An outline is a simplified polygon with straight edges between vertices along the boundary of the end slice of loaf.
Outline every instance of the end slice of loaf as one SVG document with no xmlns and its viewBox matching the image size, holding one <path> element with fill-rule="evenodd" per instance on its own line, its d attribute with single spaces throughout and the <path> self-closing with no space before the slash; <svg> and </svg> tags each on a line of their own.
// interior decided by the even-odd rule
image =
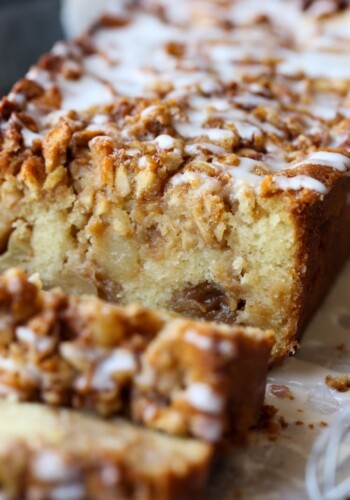
<svg viewBox="0 0 350 500">
<path fill-rule="evenodd" d="M 134 305 L 122 307 L 106 303 L 92 296 L 79 297 L 69 296 L 59 290 L 43 291 L 38 283 L 32 283 L 21 270 L 11 269 L 0 277 L 1 346 L 0 351 L 0 393 L 3 397 L 25 401 L 42 401 L 48 404 L 88 409 L 106 417 L 118 414 L 129 416 L 133 421 L 177 435 L 191 435 L 213 442 L 219 441 L 227 434 L 242 435 L 254 424 L 263 400 L 269 358 L 274 340 L 274 334 L 256 329 L 201 322 Z"/>
<path fill-rule="evenodd" d="M 82 500 L 86 499 L 105 500 L 119 499 L 124 500 L 168 500 L 201 498 L 208 473 L 212 452 L 210 445 L 195 440 L 174 438 L 134 426 L 121 419 L 108 422 L 73 411 L 49 408 L 37 404 L 0 402 L 0 492 L 3 497 L 12 499 L 39 498 Z"/>
</svg>

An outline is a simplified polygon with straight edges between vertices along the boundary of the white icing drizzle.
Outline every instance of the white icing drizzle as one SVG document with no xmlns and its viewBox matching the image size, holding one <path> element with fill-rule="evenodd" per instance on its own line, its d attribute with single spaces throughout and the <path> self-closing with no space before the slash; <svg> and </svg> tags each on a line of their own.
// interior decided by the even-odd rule
<svg viewBox="0 0 350 500">
<path fill-rule="evenodd" d="M 10 92 L 8 96 L 8 99 L 13 102 L 21 106 L 24 105 L 26 100 L 24 95 L 19 93 Z"/>
<path fill-rule="evenodd" d="M 350 80 L 350 63 L 348 27 L 344 21 L 338 29 L 331 23 L 321 23 L 316 20 L 321 11 L 313 8 L 303 13 L 296 2 L 245 0 L 220 5 L 212 0 L 180 0 L 177 8 L 164 0 L 155 0 L 164 6 L 166 22 L 155 14 L 137 9 L 129 15 L 125 4 L 121 10 L 114 2 L 115 10 L 127 20 L 126 25 L 116 28 L 98 29 L 90 38 L 97 51 L 84 56 L 81 47 L 73 42 L 56 44 L 52 53 L 65 58 L 64 69 L 83 70 L 82 76 L 70 80 L 63 71 L 53 72 L 34 66 L 26 76 L 46 89 L 57 89 L 61 96 L 61 109 L 50 113 L 31 102 L 27 104 L 25 94 L 10 92 L 9 99 L 30 113 L 39 128 L 37 135 L 24 126 L 21 131 L 25 146 L 32 147 L 35 141 L 42 138 L 61 116 L 71 110 L 81 111 L 111 103 L 119 96 L 134 97 L 150 97 L 168 94 L 166 98 L 186 102 L 185 108 L 173 120 L 173 130 L 185 139 L 184 152 L 196 159 L 207 160 L 208 153 L 219 156 L 230 154 L 238 144 L 249 147 L 269 133 L 284 141 L 288 137 L 283 126 L 277 126 L 278 117 L 282 124 L 299 117 L 303 111 L 301 137 L 320 135 L 328 131 L 323 120 L 333 119 L 338 113 L 350 117 L 346 98 L 331 91 L 324 93 L 315 91 L 311 99 L 294 103 L 294 95 L 283 94 L 280 102 L 271 98 L 264 86 L 254 83 L 239 87 L 243 77 L 265 74 L 269 77 L 272 68 L 265 61 L 274 61 L 274 82 L 281 82 L 298 95 L 303 93 L 304 80 L 285 78 L 303 73 L 311 78 L 326 77 L 329 81 Z M 228 185 L 206 174 L 186 170 L 175 175 L 170 182 L 172 188 L 187 183 L 196 189 L 196 194 L 215 193 L 232 196 L 243 186 L 247 185 L 258 191 L 264 175 L 257 175 L 254 170 L 258 168 L 272 175 L 285 169 L 310 164 L 331 167 L 345 173 L 350 167 L 350 159 L 337 152 L 317 151 L 299 163 L 289 163 L 283 157 L 283 147 L 271 149 L 268 142 L 261 162 L 242 157 L 238 166 L 228 166 L 219 159 L 207 164 L 217 173 L 226 172 L 231 178 Z M 277 188 L 290 190 L 311 189 L 321 194 L 326 193 L 326 187 L 316 179 L 305 175 L 286 177 L 280 175 L 273 177 Z M 97 113 L 86 129 L 110 135 L 117 129 L 108 116 Z M 153 138 L 158 150 L 181 154 L 178 139 L 165 133 Z M 209 97 L 201 94 L 222 91 L 223 84 L 239 84 L 237 90 L 223 97 L 213 96 Z M 335 133 L 320 146 L 326 148 L 341 145 L 340 134 Z M 141 118 L 146 120 L 158 111 L 158 105 L 152 105 L 141 112 Z M 267 15 L 275 25 L 254 24 L 254 19 L 261 14 Z M 126 143 L 134 138 L 126 125 L 119 133 Z M 139 168 L 147 168 L 149 161 L 145 156 L 138 160 Z M 221 21 L 232 21 L 235 27 L 231 30 L 222 28 Z M 251 111 L 262 106 L 267 112 L 265 117 Z M 179 58 L 170 47 L 175 44 L 182 54 Z M 297 149 L 299 137 L 292 143 Z M 146 0 L 145 5 L 153 4 L 153 0 Z"/>
<path fill-rule="evenodd" d="M 176 146 L 176 140 L 172 137 L 168 135 L 165 134 L 157 136 L 155 140 L 160 149 L 169 150 L 174 149 Z"/>
<path fill-rule="evenodd" d="M 102 114 L 98 114 L 93 116 L 92 123 L 95 124 L 99 125 L 108 123 L 110 119 L 108 115 Z"/>
<path fill-rule="evenodd" d="M 179 173 L 172 177 L 169 183 L 170 187 L 174 187 L 185 184 L 188 184 L 192 187 L 194 195 L 198 197 L 205 193 L 207 194 L 220 193 L 222 192 L 222 185 L 220 181 L 214 177 L 211 177 L 201 172 L 194 172 L 186 170 L 184 173 Z"/>
<path fill-rule="evenodd" d="M 145 422 L 149 422 L 153 420 L 157 413 L 157 408 L 155 405 L 149 404 L 148 404 L 143 412 L 142 417 L 143 415 L 143 419 Z"/>
<path fill-rule="evenodd" d="M 46 352 L 51 349 L 52 349 L 55 343 L 55 339 L 51 337 L 41 337 L 37 335 L 28 327 L 21 326 L 16 328 L 16 335 L 19 340 L 32 346 L 40 352 Z"/>
<path fill-rule="evenodd" d="M 109 486 L 113 486 L 117 484 L 120 479 L 120 472 L 116 465 L 107 465 L 105 466 L 104 466 L 101 472 L 101 478 L 103 483 Z"/>
<path fill-rule="evenodd" d="M 298 53 L 291 53 L 287 59 L 279 65 L 279 71 L 285 74 L 292 75 L 301 71 L 303 72 L 312 78 L 319 78 L 350 79 L 350 54 L 341 54 L 312 51 L 308 52 Z"/>
<path fill-rule="evenodd" d="M 219 352 L 222 354 L 226 354 L 227 356 L 234 357 L 238 354 L 237 350 L 233 344 L 233 343 L 227 340 L 223 340 L 219 342 Z"/>
<path fill-rule="evenodd" d="M 26 78 L 35 82 L 45 89 L 49 89 L 52 87 L 53 79 L 53 75 L 50 74 L 50 72 L 36 67 L 32 67 L 28 73 L 26 74 Z"/>
<path fill-rule="evenodd" d="M 241 138 L 247 140 L 251 140 L 253 139 L 255 135 L 261 135 L 261 130 L 257 127 L 254 125 L 249 124 L 248 122 L 237 121 L 234 123 L 238 133 Z"/>
<path fill-rule="evenodd" d="M 111 102 L 114 96 L 111 90 L 105 84 L 89 75 L 85 75 L 78 80 L 68 80 L 59 76 L 58 81 L 63 98 L 62 99 L 61 106 L 63 110 L 76 110 L 78 111 L 83 110 L 91 106 L 107 104 Z"/>
<path fill-rule="evenodd" d="M 199 333 L 196 330 L 190 329 L 185 332 L 184 339 L 186 342 L 193 345 L 201 350 L 208 351 L 213 350 L 216 346 L 220 353 L 225 355 L 231 358 L 235 356 L 237 352 L 233 343 L 228 340 L 220 340 L 215 343 L 214 340 L 204 335 Z"/>
<path fill-rule="evenodd" d="M 0 371 L 11 372 L 15 373 L 18 369 L 18 367 L 14 360 L 5 358 L 4 357 L 0 357 Z"/>
<path fill-rule="evenodd" d="M 76 473 L 75 469 L 71 467 L 71 465 L 66 464 L 59 455 L 53 451 L 46 450 L 48 451 L 42 451 L 35 460 L 32 467 L 33 472 L 36 478 L 44 482 L 65 482 L 70 481 L 74 477 Z"/>
<path fill-rule="evenodd" d="M 66 484 L 58 486 L 52 489 L 51 494 L 52 500 L 83 500 L 86 496 L 86 492 L 84 486 L 79 482 L 75 482 L 77 483 Z"/>
<path fill-rule="evenodd" d="M 203 143 L 187 144 L 185 147 L 185 151 L 187 154 L 194 155 L 198 155 L 204 152 L 202 150 L 206 150 L 216 155 L 225 155 L 228 151 L 224 148 L 215 144 L 205 142 Z"/>
<path fill-rule="evenodd" d="M 61 119 L 67 116 L 67 110 L 63 109 L 61 109 L 52 112 L 45 116 L 39 118 L 38 120 L 41 125 L 44 129 L 42 133 L 44 133 L 51 127 L 52 127 L 56 126 Z"/>
<path fill-rule="evenodd" d="M 204 335 L 199 334 L 198 332 L 192 329 L 190 329 L 185 332 L 184 339 L 186 342 L 192 344 L 198 348 L 202 350 L 210 350 L 213 346 L 213 340 L 210 338 Z"/>
<path fill-rule="evenodd" d="M 33 132 L 27 128 L 23 127 L 25 128 L 22 128 L 21 132 L 24 142 L 25 146 L 30 147 L 32 147 L 34 142 L 37 140 L 41 140 L 42 138 L 43 137 L 39 134 Z"/>
<path fill-rule="evenodd" d="M 115 387 L 115 383 L 113 379 L 113 374 L 124 373 L 135 373 L 137 366 L 136 361 L 134 356 L 131 352 L 124 349 L 117 349 L 105 359 L 98 363 L 93 374 L 91 382 L 92 387 L 97 390 L 110 390 Z"/>
<path fill-rule="evenodd" d="M 286 190 L 294 190 L 307 189 L 316 191 L 321 194 L 326 194 L 328 191 L 327 187 L 322 183 L 316 179 L 305 175 L 298 175 L 293 177 L 279 176 L 274 177 L 274 183 L 279 189 Z"/>
<path fill-rule="evenodd" d="M 202 415 L 196 415 L 192 420 L 191 425 L 194 435 L 200 438 L 204 439 L 209 442 L 216 442 L 222 437 L 223 431 L 223 424 L 221 420 L 206 416 Z"/>
<path fill-rule="evenodd" d="M 202 411 L 213 414 L 217 414 L 221 412 L 224 408 L 224 402 L 223 398 L 219 395 L 208 385 L 203 383 L 198 382 L 192 384 L 187 388 L 186 393 L 186 398 L 190 405 L 199 410 Z"/>
<path fill-rule="evenodd" d="M 348 168 L 350 168 L 350 158 L 340 153 L 334 152 L 323 151 L 319 151 L 310 155 L 306 159 L 294 166 L 310 164 L 325 166 L 330 167 L 343 172 L 347 171 Z"/>
<path fill-rule="evenodd" d="M 263 177 L 252 173 L 253 169 L 260 166 L 266 166 L 262 162 L 247 158 L 242 157 L 238 166 L 230 166 L 214 160 L 213 165 L 222 171 L 229 173 L 233 180 L 237 182 L 242 181 L 248 182 L 251 186 L 257 186 L 261 184 Z"/>
<path fill-rule="evenodd" d="M 183 124 L 178 124 L 176 128 L 178 132 L 183 136 L 187 138 L 193 138 L 201 136 L 205 136 L 214 141 L 218 141 L 228 139 L 232 139 L 234 135 L 233 131 L 229 130 L 220 129 L 214 128 L 208 128 L 194 127 L 192 123 L 181 123 Z"/>
<path fill-rule="evenodd" d="M 146 168 L 151 166 L 151 162 L 148 156 L 142 156 L 138 161 L 138 166 L 141 168 Z"/>
</svg>

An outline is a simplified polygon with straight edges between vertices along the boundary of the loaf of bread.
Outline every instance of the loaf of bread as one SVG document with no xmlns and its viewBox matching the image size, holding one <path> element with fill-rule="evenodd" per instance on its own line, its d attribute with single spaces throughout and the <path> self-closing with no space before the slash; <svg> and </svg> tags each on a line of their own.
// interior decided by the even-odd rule
<svg viewBox="0 0 350 500">
<path fill-rule="evenodd" d="M 60 286 L 69 292 L 95 294 L 108 301 L 125 303 L 136 302 L 148 307 L 163 308 L 197 318 L 274 330 L 277 335 L 272 361 L 282 359 L 296 346 L 298 337 L 332 283 L 350 250 L 349 155 L 350 140 L 349 103 L 350 61 L 349 10 L 343 2 L 184 0 L 175 3 L 162 0 L 147 0 L 113 8 L 84 37 L 65 43 L 57 43 L 0 104 L 0 206 L 0 269 L 19 265 L 31 273 L 39 273 L 45 287 Z"/>
</svg>

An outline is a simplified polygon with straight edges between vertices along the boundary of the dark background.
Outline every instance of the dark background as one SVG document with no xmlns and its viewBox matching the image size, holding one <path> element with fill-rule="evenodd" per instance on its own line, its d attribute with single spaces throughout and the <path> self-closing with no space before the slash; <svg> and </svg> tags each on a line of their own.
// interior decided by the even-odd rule
<svg viewBox="0 0 350 500">
<path fill-rule="evenodd" d="M 62 38 L 63 34 L 60 26 L 59 11 L 59 0 L 0 0 L 0 96 L 8 92 L 11 87 L 19 78 L 23 77 L 31 64 L 35 63 L 38 57 L 44 52 L 50 49 L 54 42 Z"/>
</svg>

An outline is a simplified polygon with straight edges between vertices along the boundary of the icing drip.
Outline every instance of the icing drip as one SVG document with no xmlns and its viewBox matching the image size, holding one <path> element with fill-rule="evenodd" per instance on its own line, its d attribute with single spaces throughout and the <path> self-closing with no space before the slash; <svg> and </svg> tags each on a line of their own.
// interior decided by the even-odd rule
<svg viewBox="0 0 350 500">
<path fill-rule="evenodd" d="M 189 386 L 186 392 L 187 401 L 195 408 L 199 410 L 214 414 L 220 413 L 223 409 L 224 403 L 222 397 L 215 393 L 211 387 L 203 383 L 197 382 Z"/>
<path fill-rule="evenodd" d="M 303 161 L 296 165 L 304 165 L 308 164 L 319 165 L 333 168 L 340 171 L 345 172 L 350 166 L 350 158 L 344 155 L 339 153 L 323 151 L 320 151 L 312 154 Z"/>
<path fill-rule="evenodd" d="M 325 185 L 316 179 L 308 176 L 302 175 L 298 175 L 294 177 L 288 177 L 282 176 L 274 178 L 274 183 L 279 189 L 286 190 L 290 189 L 291 190 L 299 190 L 304 188 L 316 191 L 322 194 L 326 194 L 328 190 Z"/>
</svg>

